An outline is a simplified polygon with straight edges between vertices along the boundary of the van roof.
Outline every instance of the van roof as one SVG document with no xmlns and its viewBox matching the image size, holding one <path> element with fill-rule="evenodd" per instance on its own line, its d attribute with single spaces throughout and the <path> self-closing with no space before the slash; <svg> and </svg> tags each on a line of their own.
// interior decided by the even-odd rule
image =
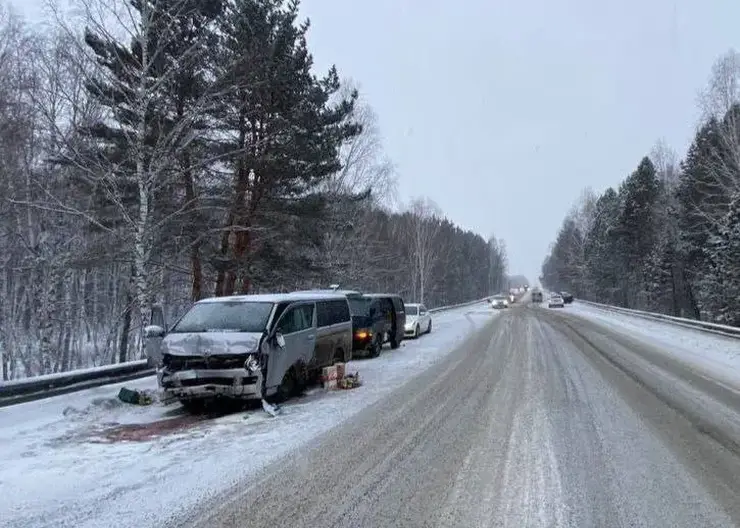
<svg viewBox="0 0 740 528">
<path fill-rule="evenodd" d="M 388 297 L 395 298 L 402 298 L 399 294 L 383 293 L 367 293 L 369 294 L 364 294 L 365 297 L 376 298 Z"/>
<path fill-rule="evenodd" d="M 359 296 L 363 295 L 362 292 L 354 290 L 344 290 L 322 289 L 317 289 L 313 290 L 306 290 L 295 292 L 293 293 L 302 294 L 310 294 L 331 295 L 338 294 L 344 297 L 349 296 Z"/>
<path fill-rule="evenodd" d="M 346 296 L 332 291 L 330 293 L 316 292 L 300 292 L 267 294 L 238 295 L 215 297 L 207 298 L 199 301 L 196 303 L 240 302 L 256 302 L 275 303 L 285 301 L 333 300 L 346 300 Z"/>
</svg>

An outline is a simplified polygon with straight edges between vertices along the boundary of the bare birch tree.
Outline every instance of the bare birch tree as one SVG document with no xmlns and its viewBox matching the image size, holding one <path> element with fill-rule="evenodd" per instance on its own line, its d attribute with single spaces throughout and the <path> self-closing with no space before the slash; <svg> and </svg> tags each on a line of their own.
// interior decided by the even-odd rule
<svg viewBox="0 0 740 528">
<path fill-rule="evenodd" d="M 438 244 L 437 236 L 440 230 L 442 213 L 438 205 L 428 198 L 415 198 L 411 203 L 408 209 L 409 218 L 409 246 L 411 250 L 411 259 L 413 268 L 414 284 L 414 297 L 420 303 L 425 303 L 425 294 L 430 284 L 431 273 L 440 251 Z"/>
<path fill-rule="evenodd" d="M 3 267 L 2 285 L 4 302 L 0 306 L 0 358 L 3 379 L 30 374 L 33 368 L 31 363 L 34 351 L 24 336 L 24 329 L 31 329 L 29 309 L 33 306 L 34 295 L 21 278 L 24 269 L 33 268 L 33 256 L 31 250 L 34 246 L 33 216 L 13 205 L 13 199 L 24 199 L 29 194 L 29 146 L 33 141 L 33 112 L 28 103 L 27 90 L 31 74 L 23 60 L 25 55 L 33 49 L 20 19 L 8 8 L 0 5 L 0 182 L 0 214 L 3 230 L 0 236 L 0 261 Z"/>
<path fill-rule="evenodd" d="M 712 223 L 716 224 L 727 213 L 731 197 L 740 191 L 740 53 L 731 49 L 714 63 L 707 86 L 700 96 L 701 107 L 706 120 L 717 122 L 716 135 L 718 141 L 704 161 L 706 168 L 712 175 L 711 181 L 706 182 L 705 192 L 708 196 L 709 200 L 719 205 L 714 212 L 707 211 L 712 217 Z M 704 208 L 705 203 L 696 203 L 697 208 Z"/>
<path fill-rule="evenodd" d="M 95 229 L 106 234 L 109 240 L 116 240 L 125 249 L 123 258 L 131 257 L 131 287 L 137 310 L 139 330 L 148 323 L 154 293 L 159 289 L 156 279 L 160 274 L 153 267 L 153 254 L 168 222 L 182 213 L 187 206 L 162 207 L 178 193 L 178 156 L 187 150 L 197 135 L 196 126 L 217 97 L 215 93 L 205 93 L 185 114 L 172 112 L 170 102 L 177 77 L 186 69 L 190 75 L 207 50 L 206 42 L 215 12 L 209 12 L 205 4 L 187 0 L 127 2 L 123 1 L 81 0 L 85 28 L 84 43 L 75 37 L 75 29 L 60 21 L 70 41 L 94 68 L 83 65 L 77 71 L 83 75 L 89 96 L 103 110 L 98 119 L 77 126 L 75 136 L 67 141 L 59 157 L 75 174 L 79 185 L 89 190 L 94 200 L 86 204 L 72 203 L 52 194 L 44 206 L 83 218 Z M 198 18 L 205 23 L 191 30 L 186 26 Z M 187 30 L 190 42 L 182 37 Z"/>
<path fill-rule="evenodd" d="M 495 294 L 500 292 L 506 287 L 505 282 L 508 265 L 505 242 L 501 239 L 497 239 L 493 233 L 488 239 L 487 244 L 489 263 L 488 286 L 488 294 Z"/>
<path fill-rule="evenodd" d="M 676 185 L 679 173 L 680 163 L 677 153 L 661 138 L 653 147 L 649 156 L 655 167 L 657 175 L 660 181 L 667 185 L 668 187 L 672 187 Z"/>
<path fill-rule="evenodd" d="M 330 229 L 325 233 L 321 253 L 328 281 L 346 284 L 355 283 L 374 274 L 376 270 L 387 257 L 386 251 L 379 248 L 373 241 L 373 232 L 377 227 L 373 213 L 378 209 L 391 210 L 396 204 L 397 177 L 393 166 L 384 153 L 375 113 L 368 103 L 360 97 L 349 118 L 363 129 L 360 133 L 346 141 L 339 150 L 341 169 L 331 176 L 321 187 L 329 198 L 333 217 Z M 348 80 L 338 94 L 339 99 L 346 99 L 358 87 Z"/>
</svg>

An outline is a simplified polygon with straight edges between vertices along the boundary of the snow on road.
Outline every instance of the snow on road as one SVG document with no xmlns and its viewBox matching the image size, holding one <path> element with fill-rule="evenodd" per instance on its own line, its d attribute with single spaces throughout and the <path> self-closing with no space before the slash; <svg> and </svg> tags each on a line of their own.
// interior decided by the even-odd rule
<svg viewBox="0 0 740 528">
<path fill-rule="evenodd" d="M 208 498 L 343 421 L 403 385 L 411 375 L 423 371 L 455 349 L 469 334 L 496 315 L 483 305 L 435 314 L 433 334 L 404 342 L 397 352 L 386 348 L 379 358 L 350 362 L 348 371 L 359 371 L 363 385 L 355 390 L 325 393 L 319 389 L 286 405 L 278 419 L 259 411 L 241 412 L 207 420 L 185 415 L 178 404 L 141 407 L 122 404 L 116 397 L 120 387 L 156 389 L 154 377 L 103 387 L 0 409 L 2 460 L 0 467 L 0 509 L 3 523 L 16 527 L 106 527 L 121 524 L 140 527 L 160 525 L 164 520 Z M 160 434 L 144 440 L 130 441 L 140 426 L 158 422 Z"/>
<path fill-rule="evenodd" d="M 302 450 L 275 463 L 255 487 L 243 482 L 201 508 L 193 515 L 166 526 L 173 528 L 294 527 L 374 528 L 381 527 L 638 527 L 739 527 L 740 458 L 731 450 L 720 448 L 709 433 L 735 430 L 723 419 L 737 417 L 736 404 L 716 397 L 714 389 L 674 381 L 653 365 L 629 364 L 634 378 L 604 359 L 605 354 L 616 358 L 651 355 L 639 341 L 632 347 L 623 337 L 595 323 L 568 315 L 566 310 L 517 308 L 501 312 L 498 318 L 448 358 L 321 439 L 314 449 Z M 688 418 L 694 409 L 683 406 L 695 390 L 707 389 L 699 428 Z M 654 389 L 667 389 L 656 396 Z"/>
<path fill-rule="evenodd" d="M 734 387 L 740 389 L 740 339 L 735 339 L 672 324 L 658 320 L 651 320 L 604 309 L 576 302 L 567 306 L 566 310 L 574 314 L 599 323 L 623 334 L 630 335 L 667 353 L 695 369 L 704 373 L 708 376 Z"/>
</svg>

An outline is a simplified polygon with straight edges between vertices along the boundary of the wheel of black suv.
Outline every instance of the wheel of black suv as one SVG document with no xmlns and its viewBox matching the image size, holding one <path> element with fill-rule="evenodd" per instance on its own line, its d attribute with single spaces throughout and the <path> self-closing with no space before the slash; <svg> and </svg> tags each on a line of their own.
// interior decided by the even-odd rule
<svg viewBox="0 0 740 528">
<path fill-rule="evenodd" d="M 370 357 L 373 358 L 377 357 L 381 354 L 382 346 L 382 342 L 380 341 L 381 337 L 376 337 L 373 341 L 370 351 Z"/>
</svg>

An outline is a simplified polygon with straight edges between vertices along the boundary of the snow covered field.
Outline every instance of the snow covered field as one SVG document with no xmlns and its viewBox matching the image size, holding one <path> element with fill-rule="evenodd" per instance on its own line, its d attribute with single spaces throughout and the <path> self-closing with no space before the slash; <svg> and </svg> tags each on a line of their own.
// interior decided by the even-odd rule
<svg viewBox="0 0 740 528">
<path fill-rule="evenodd" d="M 644 342 L 669 353 L 674 357 L 691 366 L 693 370 L 701 372 L 713 379 L 740 390 L 740 340 L 707 333 L 657 320 L 655 321 L 606 310 L 576 302 L 567 306 L 566 310 L 585 318 L 595 321 L 614 330 L 637 338 Z"/>
<path fill-rule="evenodd" d="M 116 397 L 120 387 L 156 389 L 154 377 L 0 409 L 0 513 L 0 524 L 19 528 L 64 527 L 160 526 L 167 519 L 230 485 L 359 412 L 408 381 L 408 375 L 422 371 L 444 357 L 473 332 L 496 315 L 483 304 L 435 314 L 433 334 L 405 342 L 397 352 L 386 347 L 379 358 L 350 362 L 348 372 L 359 371 L 363 385 L 355 390 L 326 393 L 318 389 L 284 406 L 281 416 L 273 418 L 260 410 L 236 413 L 212 419 L 201 419 L 184 414 L 179 404 L 139 407 L 121 403 Z M 157 424 L 155 437 L 142 436 L 153 429 L 152 424 Z"/>
</svg>

